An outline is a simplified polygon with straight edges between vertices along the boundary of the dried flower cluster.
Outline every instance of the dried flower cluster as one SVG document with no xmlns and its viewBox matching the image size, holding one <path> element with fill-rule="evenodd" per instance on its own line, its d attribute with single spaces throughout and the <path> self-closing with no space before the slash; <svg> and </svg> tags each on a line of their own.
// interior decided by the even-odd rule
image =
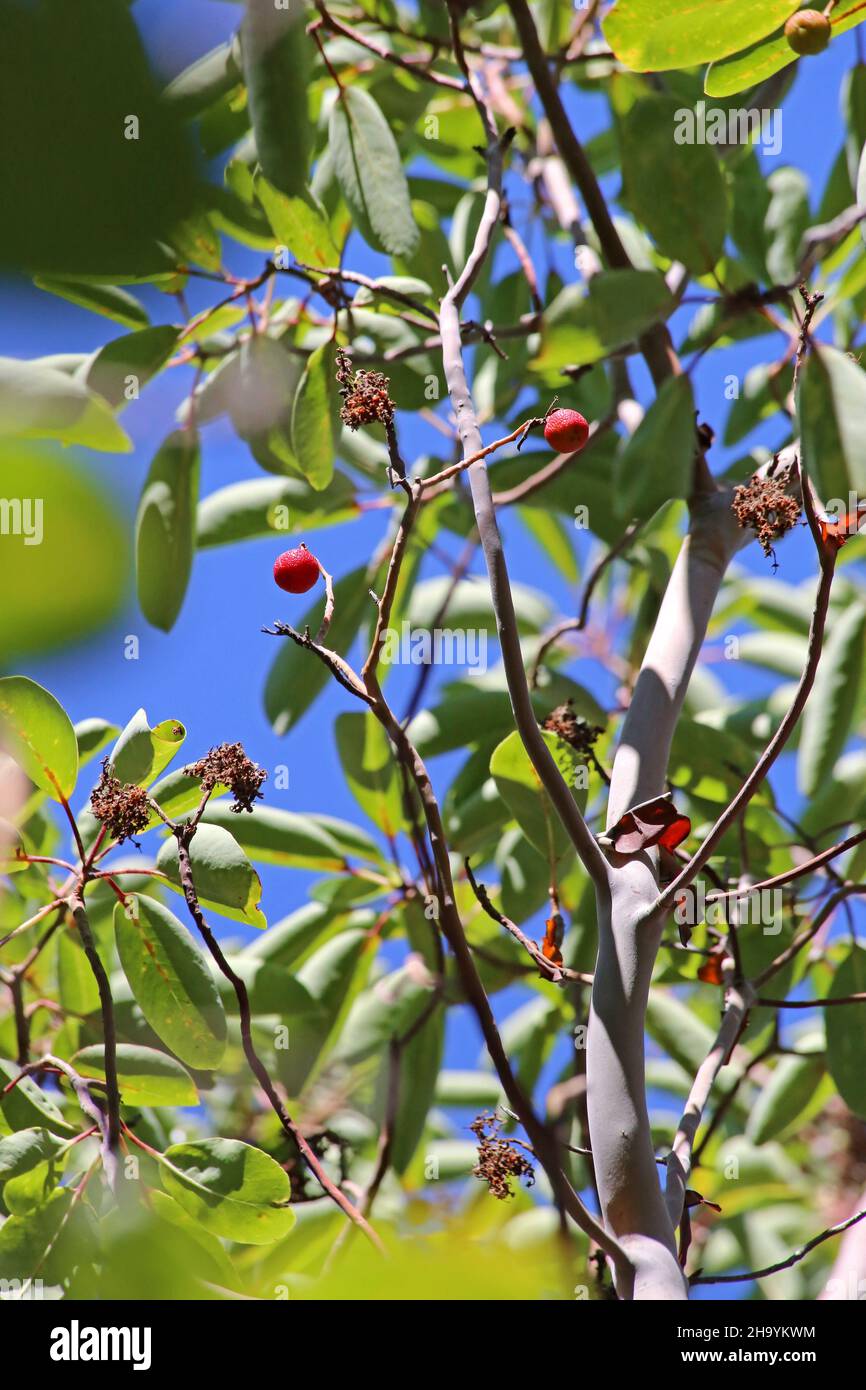
<svg viewBox="0 0 866 1390">
<path fill-rule="evenodd" d="M 340 412 L 340 418 L 350 429 L 355 430 L 364 425 L 378 422 L 387 426 L 393 421 L 394 405 L 389 394 L 390 379 L 380 372 L 364 370 L 353 371 L 351 361 L 343 349 L 338 349 L 336 378 L 343 402 Z"/>
<path fill-rule="evenodd" d="M 251 760 L 245 753 L 241 743 L 219 745 L 211 749 L 206 755 L 195 763 L 184 768 L 185 775 L 199 777 L 204 791 L 211 791 L 218 785 L 224 785 L 232 792 L 234 799 L 233 812 L 252 811 L 255 800 L 262 796 L 261 787 L 268 773 Z"/>
<path fill-rule="evenodd" d="M 755 474 L 747 484 L 736 486 L 731 506 L 741 528 L 752 527 L 765 555 L 775 561 L 774 542 L 779 540 L 796 525 L 800 514 L 800 503 L 786 491 L 791 479 L 790 467 L 766 478 Z"/>
<path fill-rule="evenodd" d="M 482 1179 L 487 1183 L 490 1193 L 500 1200 L 515 1196 L 509 1180 L 525 1176 L 529 1187 L 534 1184 L 534 1171 L 527 1157 L 500 1135 L 501 1121 L 496 1117 L 482 1112 L 469 1127 L 478 1140 L 478 1161 L 473 1170 L 473 1175 Z"/>
<path fill-rule="evenodd" d="M 603 727 L 592 725 L 584 718 L 575 714 L 573 701 L 569 698 L 566 702 L 558 706 L 543 720 L 542 728 L 556 734 L 580 753 L 587 755 L 591 754 L 595 742 L 604 731 Z"/>
<path fill-rule="evenodd" d="M 151 814 L 151 808 L 146 789 L 134 784 L 124 784 L 109 771 L 108 758 L 102 761 L 102 772 L 98 783 L 91 796 L 91 808 L 95 817 L 107 828 L 113 839 L 121 842 L 143 832 L 147 827 Z"/>
</svg>

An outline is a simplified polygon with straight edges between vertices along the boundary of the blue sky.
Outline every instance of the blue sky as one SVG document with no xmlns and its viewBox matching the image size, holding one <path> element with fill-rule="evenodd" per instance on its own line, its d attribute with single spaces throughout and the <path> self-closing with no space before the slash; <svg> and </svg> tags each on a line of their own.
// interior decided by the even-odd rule
<svg viewBox="0 0 866 1390">
<path fill-rule="evenodd" d="M 277 617 L 294 620 L 305 608 L 275 589 L 270 567 L 282 544 L 264 540 L 199 553 L 182 615 L 169 636 L 150 629 L 138 612 L 132 594 L 119 621 L 93 641 L 24 663 L 24 671 L 53 690 L 75 719 L 97 714 L 121 724 L 142 704 L 153 720 L 179 717 L 189 729 L 185 752 L 194 757 L 219 741 L 241 739 L 250 755 L 270 770 L 283 763 L 289 767 L 288 791 L 265 787 L 269 802 L 300 812 L 322 812 L 359 821 L 360 813 L 344 788 L 331 732 L 334 715 L 352 706 L 349 697 L 333 684 L 288 739 L 275 737 L 261 706 L 264 678 L 277 648 L 259 628 Z M 838 97 L 842 75 L 856 59 L 855 35 L 849 33 L 819 58 L 805 62 L 785 103 L 783 149 L 775 160 L 763 157 L 765 172 L 788 161 L 806 170 L 811 180 L 814 209 L 843 136 Z M 115 326 L 21 281 L 0 281 L 0 354 L 24 357 L 94 348 L 116 334 Z M 231 33 L 239 18 L 239 7 L 216 0 L 138 0 L 133 9 L 156 69 L 165 80 Z M 189 388 L 189 373 L 180 369 L 165 374 L 129 406 L 123 422 L 135 441 L 135 453 L 124 456 L 89 455 L 80 459 L 118 499 L 131 524 L 137 496 L 151 456 L 172 425 L 175 408 Z M 724 378 L 772 356 L 780 344 L 765 337 L 707 355 L 697 370 L 694 382 L 702 416 L 721 432 L 728 406 L 723 394 Z M 512 577 L 544 590 L 565 614 L 575 610 L 577 594 L 548 565 L 513 514 L 502 520 Z M 201 491 L 206 495 L 233 481 L 261 475 L 246 448 L 222 422 L 205 427 Z M 326 567 L 338 575 L 366 560 L 381 538 L 383 518 L 375 515 L 315 534 L 310 541 Z M 264 870 L 264 911 L 273 922 L 303 904 L 309 876 L 290 870 Z M 569 106 L 580 136 L 587 139 L 608 124 L 605 102 L 570 88 Z M 814 569 L 808 536 L 797 535 L 782 547 L 780 579 L 795 583 Z M 457 1019 L 449 1034 L 448 1065 L 473 1066 L 480 1051 L 474 1023 Z M 438 437 L 407 415 L 399 419 L 403 453 L 410 459 L 431 446 Z M 381 273 L 384 263 L 353 236 L 345 263 L 368 273 Z M 596 666 L 574 662 L 568 670 L 609 702 L 611 684 Z M 234 271 L 258 270 L 262 255 L 232 248 L 228 261 Z M 750 693 L 768 689 L 766 677 L 744 669 L 735 672 L 736 687 Z M 149 302 L 156 321 L 172 319 L 173 304 L 154 295 Z M 123 639 L 129 633 L 140 637 L 140 660 L 124 660 Z M 497 997 L 497 1013 L 507 1012 L 524 998 L 517 989 Z M 770 570 L 755 546 L 742 563 L 766 576 Z M 631 363 L 638 394 L 646 401 L 648 386 L 642 363 Z M 775 778 L 778 789 L 789 794 L 793 785 L 790 769 L 783 765 Z M 740 453 L 713 450 L 712 463 L 717 471 Z M 769 444 L 779 438 L 777 425 L 753 437 Z M 570 254 L 565 247 L 556 257 L 571 279 Z M 446 536 L 441 543 L 456 557 L 460 541 Z M 394 676 L 396 690 L 413 679 L 413 671 Z M 691 311 L 680 310 L 674 332 L 683 330 Z M 202 301 L 199 285 L 189 291 L 194 308 Z M 437 762 L 432 763 L 434 781 L 444 788 Z M 236 935 L 236 925 L 224 923 L 224 934 Z"/>
</svg>

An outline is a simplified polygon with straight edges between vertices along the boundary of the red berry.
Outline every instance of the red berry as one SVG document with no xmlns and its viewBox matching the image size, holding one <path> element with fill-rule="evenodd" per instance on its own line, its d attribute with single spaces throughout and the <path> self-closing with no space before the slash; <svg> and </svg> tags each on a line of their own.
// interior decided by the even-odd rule
<svg viewBox="0 0 866 1390">
<path fill-rule="evenodd" d="M 274 580 L 283 591 L 295 594 L 305 593 L 311 589 L 319 578 L 321 572 L 318 560 L 303 543 L 299 547 L 284 552 L 276 560 L 274 566 Z"/>
<path fill-rule="evenodd" d="M 569 409 L 559 409 L 552 412 L 547 418 L 544 429 L 544 436 L 550 446 L 563 454 L 573 453 L 583 449 L 589 434 L 589 427 L 587 421 L 579 412 Z"/>
</svg>

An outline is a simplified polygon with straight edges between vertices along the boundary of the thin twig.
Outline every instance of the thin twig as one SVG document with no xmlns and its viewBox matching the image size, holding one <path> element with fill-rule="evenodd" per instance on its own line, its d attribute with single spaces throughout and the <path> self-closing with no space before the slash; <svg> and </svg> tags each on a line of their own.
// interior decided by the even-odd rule
<svg viewBox="0 0 866 1390">
<path fill-rule="evenodd" d="M 202 913 L 195 886 L 190 856 L 190 843 L 194 835 L 195 825 L 175 825 L 173 831 L 178 847 L 178 860 L 181 886 L 188 909 L 203 940 L 219 969 L 234 989 L 239 1011 L 242 1046 L 248 1063 L 287 1136 L 295 1145 L 322 1188 L 377 1249 L 383 1250 L 382 1243 L 365 1218 L 331 1179 L 277 1093 L 269 1074 L 255 1049 L 252 1039 L 252 1014 L 246 984 L 230 965 Z"/>
<path fill-rule="evenodd" d="M 695 1275 L 689 1281 L 691 1285 L 704 1284 L 732 1283 L 758 1280 L 792 1267 L 808 1255 L 812 1250 L 825 1241 L 857 1224 L 866 1217 L 865 1208 L 848 1219 L 828 1228 L 797 1249 L 785 1259 L 758 1270 L 730 1275 Z"/>
<path fill-rule="evenodd" d="M 508 931 L 530 956 L 542 973 L 555 983 L 573 982 L 587 984 L 592 984 L 593 976 L 570 969 L 563 965 L 556 965 L 545 957 L 539 947 L 516 924 L 497 909 L 492 903 L 484 885 L 477 882 L 471 868 L 470 859 L 465 857 L 464 864 L 468 880 L 477 900 L 484 911 L 491 919 Z"/>
</svg>

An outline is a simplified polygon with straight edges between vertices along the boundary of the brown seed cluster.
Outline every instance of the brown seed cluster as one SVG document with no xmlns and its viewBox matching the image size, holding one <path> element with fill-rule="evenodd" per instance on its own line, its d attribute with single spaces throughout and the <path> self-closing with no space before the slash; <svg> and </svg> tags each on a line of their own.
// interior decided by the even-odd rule
<svg viewBox="0 0 866 1390">
<path fill-rule="evenodd" d="M 95 817 L 107 828 L 113 839 L 121 842 L 143 832 L 147 827 L 152 812 L 146 789 L 134 784 L 124 784 L 109 771 L 108 758 L 102 761 L 102 772 L 98 783 L 91 796 L 91 808 Z"/>
<path fill-rule="evenodd" d="M 772 476 L 762 477 L 754 474 L 748 484 L 736 486 L 731 506 L 741 528 L 749 527 L 753 529 L 764 553 L 776 566 L 774 543 L 779 540 L 796 525 L 800 515 L 800 503 L 787 492 L 791 477 L 791 469 L 787 468 Z"/>
<path fill-rule="evenodd" d="M 219 745 L 211 749 L 202 759 L 184 768 L 185 775 L 199 777 L 204 791 L 211 791 L 219 784 L 228 787 L 235 799 L 231 809 L 235 812 L 252 811 L 255 800 L 262 796 L 261 787 L 268 773 L 251 760 L 245 753 L 241 743 Z"/>
<path fill-rule="evenodd" d="M 576 715 L 573 705 L 573 701 L 569 698 L 566 702 L 556 707 L 543 721 L 542 728 L 554 733 L 572 746 L 576 751 L 585 755 L 591 755 L 596 741 L 604 731 L 603 727 L 591 725 L 585 718 Z"/>
<path fill-rule="evenodd" d="M 527 1186 L 532 1186 L 535 1180 L 533 1168 L 527 1157 L 500 1135 L 501 1122 L 498 1118 L 482 1112 L 469 1127 L 478 1140 L 478 1161 L 473 1170 L 473 1175 L 482 1179 L 487 1183 L 490 1193 L 498 1199 L 503 1200 L 515 1195 L 509 1180 L 513 1178 L 527 1177 Z"/>
<path fill-rule="evenodd" d="M 355 430 L 364 425 L 378 422 L 387 426 L 393 421 L 394 405 L 389 394 L 390 379 L 379 372 L 363 370 L 353 371 L 351 361 L 343 349 L 338 349 L 336 379 L 343 402 L 340 412 L 340 418 L 350 429 Z"/>
</svg>

